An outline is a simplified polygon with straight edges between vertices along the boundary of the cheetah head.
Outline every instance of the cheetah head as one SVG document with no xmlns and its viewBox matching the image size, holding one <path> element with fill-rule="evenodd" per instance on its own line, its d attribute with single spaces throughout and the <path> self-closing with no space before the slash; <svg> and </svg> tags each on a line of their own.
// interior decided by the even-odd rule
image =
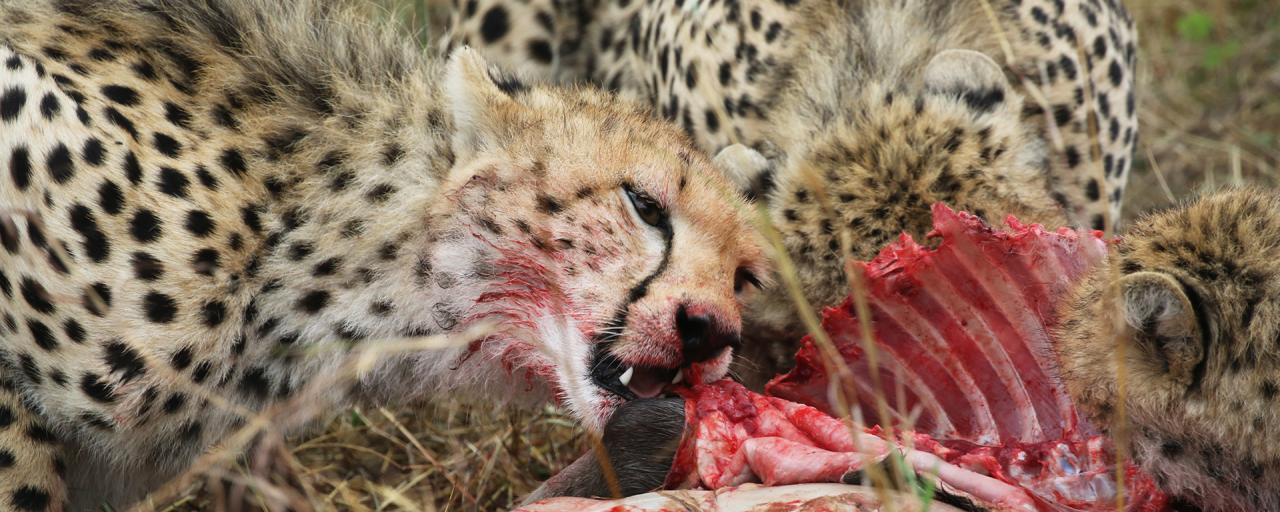
<svg viewBox="0 0 1280 512">
<path fill-rule="evenodd" d="M 449 200 L 436 211 L 445 231 L 460 233 L 484 262 L 475 273 L 485 277 L 468 310 L 469 319 L 499 319 L 502 332 L 472 346 L 517 382 L 541 381 L 589 427 L 599 427 L 616 405 L 633 398 L 655 396 L 682 380 L 710 381 L 724 376 L 741 333 L 740 301 L 763 272 L 763 254 L 741 197 L 679 131 L 633 106 L 599 91 L 556 89 L 525 85 L 490 69 L 473 51 L 462 49 L 452 57 L 445 92 L 453 115 L 455 164 L 444 190 Z"/>
<path fill-rule="evenodd" d="M 1118 260 L 1095 271 L 1062 306 L 1058 352 L 1068 389 L 1095 423 L 1109 430 L 1126 421 L 1134 456 L 1171 494 L 1192 500 L 1207 510 L 1274 509 L 1280 502 L 1275 483 L 1280 477 L 1280 450 L 1273 441 L 1280 435 L 1280 294 L 1280 265 L 1274 256 L 1280 245 L 1280 194 L 1247 190 L 1216 195 L 1139 221 L 1117 249 Z"/>
</svg>

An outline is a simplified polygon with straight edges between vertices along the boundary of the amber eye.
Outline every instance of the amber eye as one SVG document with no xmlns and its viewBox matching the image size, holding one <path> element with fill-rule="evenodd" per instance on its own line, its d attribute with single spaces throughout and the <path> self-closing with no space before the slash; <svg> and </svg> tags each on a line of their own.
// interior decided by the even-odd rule
<svg viewBox="0 0 1280 512">
<path fill-rule="evenodd" d="M 656 227 L 662 227 L 667 225 L 669 221 L 666 210 L 653 199 L 645 193 L 635 190 L 628 185 L 623 187 L 635 212 L 646 224 Z"/>
<path fill-rule="evenodd" d="M 759 289 L 762 287 L 761 283 L 754 273 L 744 268 L 740 268 L 735 271 L 734 288 L 735 293 L 742 293 L 748 285 Z"/>
</svg>

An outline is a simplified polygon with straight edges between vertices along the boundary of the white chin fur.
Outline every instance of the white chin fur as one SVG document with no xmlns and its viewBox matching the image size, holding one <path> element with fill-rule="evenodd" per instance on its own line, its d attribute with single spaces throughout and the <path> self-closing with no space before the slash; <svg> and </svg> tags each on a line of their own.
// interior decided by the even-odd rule
<svg viewBox="0 0 1280 512">
<path fill-rule="evenodd" d="M 611 408 L 606 395 L 591 380 L 588 366 L 591 360 L 591 343 L 578 327 L 577 322 L 567 316 L 547 313 L 537 319 L 536 323 L 541 351 L 553 364 L 565 405 L 573 415 L 581 421 L 584 427 L 591 431 L 600 432 Z"/>
</svg>

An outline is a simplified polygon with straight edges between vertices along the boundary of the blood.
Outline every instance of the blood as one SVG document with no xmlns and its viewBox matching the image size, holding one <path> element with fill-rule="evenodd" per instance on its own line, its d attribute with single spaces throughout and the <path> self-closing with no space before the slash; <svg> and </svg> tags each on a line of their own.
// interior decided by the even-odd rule
<svg viewBox="0 0 1280 512">
<path fill-rule="evenodd" d="M 812 337 L 802 340 L 795 369 L 770 381 L 763 396 L 727 380 L 685 389 L 687 430 L 667 481 L 668 487 L 717 489 L 752 482 L 775 484 L 840 481 L 845 474 L 879 462 L 895 450 L 920 475 L 935 475 L 944 489 L 1000 510 L 1081 511 L 1116 510 L 1117 461 L 1112 441 L 1079 416 L 1058 374 L 1051 337 L 1057 304 L 1075 281 L 1105 260 L 1108 244 L 1097 231 L 1049 230 L 1009 219 L 1008 230 L 995 230 L 976 217 L 938 205 L 934 209 L 936 248 L 926 248 L 905 235 L 870 262 L 859 264 L 866 287 L 880 382 L 873 382 L 852 298 L 824 312 L 823 327 L 849 370 L 848 378 L 829 374 Z M 1165 511 L 1168 501 L 1149 476 L 1129 462 L 1124 463 L 1126 511 Z M 865 429 L 837 419 L 831 390 L 840 385 L 872 426 Z M 874 389 L 884 390 L 892 418 L 878 418 Z"/>
</svg>

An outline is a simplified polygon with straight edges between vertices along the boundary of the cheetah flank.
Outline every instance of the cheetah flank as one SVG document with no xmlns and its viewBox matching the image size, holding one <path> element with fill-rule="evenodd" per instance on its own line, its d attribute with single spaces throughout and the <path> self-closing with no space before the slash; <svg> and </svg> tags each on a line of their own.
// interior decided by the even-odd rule
<svg viewBox="0 0 1280 512">
<path fill-rule="evenodd" d="M 618 403 L 656 393 L 690 364 L 707 380 L 724 375 L 740 331 L 740 295 L 764 265 L 754 232 L 739 213 L 741 198 L 679 131 L 600 91 L 529 86 L 490 69 L 473 50 L 458 50 L 447 64 L 423 58 L 402 34 L 372 25 L 350 2 L 242 0 L 31 0 L 0 5 L 0 379 L 0 510 L 84 510 L 125 506 L 183 468 L 256 412 L 297 399 L 327 410 L 353 403 L 415 403 L 458 393 L 484 400 L 559 401 L 590 428 L 598 428 Z M 483 325 L 486 335 L 437 350 L 420 350 L 387 355 L 351 381 L 315 386 L 343 368 L 350 348 L 375 348 L 394 338 L 475 332 Z"/>
</svg>

